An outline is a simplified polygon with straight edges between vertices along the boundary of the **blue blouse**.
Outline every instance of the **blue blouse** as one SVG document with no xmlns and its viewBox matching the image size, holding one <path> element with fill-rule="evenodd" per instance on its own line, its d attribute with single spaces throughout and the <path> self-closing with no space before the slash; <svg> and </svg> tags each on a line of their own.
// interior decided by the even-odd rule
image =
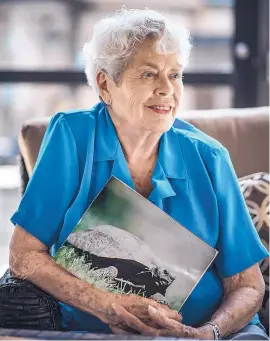
<svg viewBox="0 0 270 341">
<path fill-rule="evenodd" d="M 173 127 L 162 135 L 159 146 L 158 157 L 152 177 L 153 189 L 148 199 L 169 215 L 219 252 L 214 262 L 204 275 L 187 300 L 181 310 L 184 316 L 183 323 L 194 326 L 198 326 L 209 320 L 220 305 L 223 293 L 222 278 L 234 275 L 250 267 L 269 255 L 262 244 L 251 219 L 239 188 L 237 179 L 227 151 L 220 143 L 185 121 L 177 120 Z M 77 223 L 84 212 L 112 175 L 118 178 L 131 187 L 135 189 L 114 125 L 106 108 L 101 102 L 91 109 L 66 113 L 59 113 L 52 118 L 44 137 L 34 171 L 18 209 L 11 218 L 12 223 L 19 225 L 50 248 L 51 256 L 55 254 Z M 95 317 L 79 310 L 61 303 L 63 327 L 72 330 L 85 330 L 93 332 L 110 332 L 109 327 Z M 250 323 L 259 323 L 257 313 Z"/>
</svg>

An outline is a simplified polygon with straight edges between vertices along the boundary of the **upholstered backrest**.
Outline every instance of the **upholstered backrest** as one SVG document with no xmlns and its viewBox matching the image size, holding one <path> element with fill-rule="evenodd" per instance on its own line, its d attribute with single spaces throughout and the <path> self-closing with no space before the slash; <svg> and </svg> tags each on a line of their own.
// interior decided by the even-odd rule
<svg viewBox="0 0 270 341">
<path fill-rule="evenodd" d="M 228 149 L 235 169 L 239 178 L 257 172 L 269 172 L 269 107 L 261 107 L 259 108 L 237 109 L 198 111 L 188 113 L 182 116 L 188 121 L 206 133 L 219 141 Z"/>
<path fill-rule="evenodd" d="M 188 112 L 181 115 L 181 119 L 184 119 L 219 141 L 229 150 L 236 172 L 239 177 L 258 172 L 269 172 L 269 107 L 262 107 L 260 108 L 238 109 L 218 110 L 196 111 Z M 36 161 L 42 139 L 50 118 L 45 117 L 30 120 L 23 125 L 19 138 L 19 145 L 29 177 L 31 176 L 34 165 Z M 175 126 L 179 126 L 179 121 L 176 119 Z"/>
</svg>

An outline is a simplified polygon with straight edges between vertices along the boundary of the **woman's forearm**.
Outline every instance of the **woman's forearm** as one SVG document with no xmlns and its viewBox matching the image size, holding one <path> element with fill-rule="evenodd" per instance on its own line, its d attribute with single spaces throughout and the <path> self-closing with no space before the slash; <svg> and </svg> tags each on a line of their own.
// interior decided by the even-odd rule
<svg viewBox="0 0 270 341">
<path fill-rule="evenodd" d="M 85 311 L 98 317 L 99 317 L 99 312 L 104 308 L 103 305 L 110 294 L 100 290 L 91 285 L 80 280 L 69 273 L 55 263 L 46 251 L 31 251 L 20 256 L 19 254 L 10 256 L 10 268 L 18 277 L 30 280 L 32 282 L 45 291 L 51 294 L 60 301 Z"/>
<path fill-rule="evenodd" d="M 221 337 L 237 332 L 245 326 L 252 318 L 260 308 L 263 300 L 265 289 L 265 284 L 260 270 L 258 264 L 256 264 L 251 267 L 238 274 L 223 279 L 224 293 L 224 297 L 220 307 L 212 317 L 210 322 L 215 323 L 219 328 L 221 333 Z M 202 332 L 209 332 L 212 327 L 208 325 L 198 328 Z"/>
<path fill-rule="evenodd" d="M 244 327 L 252 318 L 261 307 L 263 297 L 262 293 L 257 290 L 253 288 L 246 287 L 242 287 L 235 290 L 228 295 L 223 302 L 220 307 L 212 317 L 210 322 L 214 323 L 219 327 L 222 337 L 233 333 L 238 331 Z"/>
</svg>

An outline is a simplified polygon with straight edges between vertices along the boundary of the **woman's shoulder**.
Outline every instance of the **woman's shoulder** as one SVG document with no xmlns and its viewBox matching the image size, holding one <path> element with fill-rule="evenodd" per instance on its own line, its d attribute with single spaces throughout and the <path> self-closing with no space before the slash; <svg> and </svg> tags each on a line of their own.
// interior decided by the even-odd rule
<svg viewBox="0 0 270 341">
<path fill-rule="evenodd" d="M 177 134 L 181 145 L 185 148 L 189 149 L 193 149 L 202 154 L 206 156 L 214 156 L 218 154 L 226 152 L 226 148 L 217 140 L 207 134 L 193 125 L 183 120 L 177 119 L 173 127 L 174 132 Z"/>
<path fill-rule="evenodd" d="M 95 105 L 95 106 L 89 109 L 78 109 L 59 112 L 53 116 L 50 122 L 49 126 L 49 130 L 52 130 L 54 126 L 59 127 L 58 132 L 67 136 L 74 137 L 75 141 L 79 141 L 88 140 L 90 136 L 94 134 L 96 128 L 97 118 L 100 111 L 99 105 Z"/>
<path fill-rule="evenodd" d="M 54 115 L 53 119 L 55 120 L 59 119 L 60 121 L 63 120 L 67 122 L 70 127 L 71 128 L 75 126 L 80 126 L 80 128 L 84 128 L 86 123 L 91 124 L 95 124 L 97 116 L 99 109 L 98 105 L 95 105 L 95 106 L 89 109 L 77 109 L 60 112 L 55 115 Z"/>
</svg>

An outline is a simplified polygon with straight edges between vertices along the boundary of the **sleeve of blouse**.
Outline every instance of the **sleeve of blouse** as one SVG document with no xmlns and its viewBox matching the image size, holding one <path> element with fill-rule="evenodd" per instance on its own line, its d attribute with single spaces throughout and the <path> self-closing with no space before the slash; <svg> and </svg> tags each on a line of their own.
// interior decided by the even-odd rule
<svg viewBox="0 0 270 341">
<path fill-rule="evenodd" d="M 43 139 L 38 157 L 34 170 L 22 199 L 18 208 L 11 218 L 12 223 L 19 225 L 43 243 L 49 248 L 54 244 L 61 230 L 65 214 L 72 201 L 73 201 L 78 189 L 79 179 L 78 158 L 75 140 L 68 123 L 65 118 L 65 114 L 59 113 L 52 118 L 47 129 Z"/>
<path fill-rule="evenodd" d="M 251 218 L 240 189 L 236 175 L 227 150 L 223 147 L 213 150 L 208 165 L 213 187 L 216 195 L 219 214 L 219 235 L 216 247 L 219 253 L 215 260 L 215 264 L 220 278 L 229 277 L 250 267 L 268 256 L 268 252 L 265 248 L 261 241 Z"/>
</svg>

